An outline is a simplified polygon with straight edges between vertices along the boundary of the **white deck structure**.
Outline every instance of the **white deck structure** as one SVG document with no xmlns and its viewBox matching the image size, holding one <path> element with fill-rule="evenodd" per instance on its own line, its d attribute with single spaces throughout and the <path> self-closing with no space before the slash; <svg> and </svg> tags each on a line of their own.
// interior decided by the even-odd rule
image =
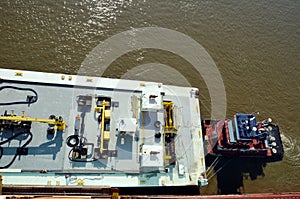
<svg viewBox="0 0 300 199">
<path fill-rule="evenodd" d="M 203 148 L 199 102 L 196 88 L 186 87 L 167 86 L 160 83 L 58 74 L 5 69 L 0 69 L 0 142 L 1 151 L 0 158 L 0 172 L 3 176 L 3 184 L 28 185 L 89 185 L 119 187 L 205 185 L 207 182 L 205 173 L 206 169 Z M 60 127 L 50 115 L 61 116 L 67 128 Z M 28 122 L 30 127 L 24 127 Z M 26 145 L 27 140 L 31 142 Z"/>
</svg>

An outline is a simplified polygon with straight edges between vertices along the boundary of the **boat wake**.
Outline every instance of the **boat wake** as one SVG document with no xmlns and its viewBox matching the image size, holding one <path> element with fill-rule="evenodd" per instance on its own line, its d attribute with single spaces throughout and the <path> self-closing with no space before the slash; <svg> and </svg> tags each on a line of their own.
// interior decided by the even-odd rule
<svg viewBox="0 0 300 199">
<path fill-rule="evenodd" d="M 285 158 L 289 163 L 289 164 L 293 166 L 300 167 L 300 148 L 299 144 L 300 144 L 299 140 L 296 139 L 289 135 L 281 133 L 281 137 L 284 149 L 284 154 Z"/>
</svg>

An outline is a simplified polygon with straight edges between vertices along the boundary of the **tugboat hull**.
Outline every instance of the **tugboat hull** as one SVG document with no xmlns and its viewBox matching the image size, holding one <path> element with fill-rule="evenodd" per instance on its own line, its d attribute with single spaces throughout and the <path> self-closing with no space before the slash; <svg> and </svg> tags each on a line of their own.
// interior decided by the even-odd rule
<svg viewBox="0 0 300 199">
<path fill-rule="evenodd" d="M 203 130 L 204 134 L 204 144 L 206 152 L 207 153 L 214 156 L 248 157 L 255 158 L 264 158 L 270 161 L 278 161 L 282 160 L 284 152 L 278 125 L 271 124 L 270 119 L 265 120 L 261 122 L 256 122 L 256 117 L 252 114 L 236 114 L 232 120 L 216 121 L 206 120 L 202 121 Z"/>
</svg>

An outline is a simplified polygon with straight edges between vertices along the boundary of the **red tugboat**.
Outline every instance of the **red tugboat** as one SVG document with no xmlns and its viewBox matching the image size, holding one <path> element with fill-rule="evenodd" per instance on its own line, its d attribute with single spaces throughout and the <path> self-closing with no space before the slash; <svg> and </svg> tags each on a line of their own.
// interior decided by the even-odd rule
<svg viewBox="0 0 300 199">
<path fill-rule="evenodd" d="M 216 156 L 225 156 L 246 157 L 250 157 L 265 158 L 269 161 L 278 161 L 282 160 L 284 152 L 279 130 L 278 126 L 271 123 L 272 122 L 271 117 L 261 122 L 257 122 L 255 114 L 235 114 L 233 119 L 229 120 L 216 121 L 208 120 L 203 120 L 204 143 L 207 154 L 210 154 Z"/>
</svg>

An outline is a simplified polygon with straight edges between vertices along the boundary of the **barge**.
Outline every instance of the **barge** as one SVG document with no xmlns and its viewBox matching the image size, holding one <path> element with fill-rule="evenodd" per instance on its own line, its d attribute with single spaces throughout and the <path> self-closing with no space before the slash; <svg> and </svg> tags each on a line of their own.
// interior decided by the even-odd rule
<svg viewBox="0 0 300 199">
<path fill-rule="evenodd" d="M 169 86 L 161 83 L 114 79 L 108 78 L 49 73 L 20 70 L 0 69 L 0 171 L 5 185 L 18 186 L 78 186 L 143 187 L 178 186 L 203 186 L 207 184 L 205 159 L 199 101 L 199 93 L 198 88 Z"/>
</svg>

